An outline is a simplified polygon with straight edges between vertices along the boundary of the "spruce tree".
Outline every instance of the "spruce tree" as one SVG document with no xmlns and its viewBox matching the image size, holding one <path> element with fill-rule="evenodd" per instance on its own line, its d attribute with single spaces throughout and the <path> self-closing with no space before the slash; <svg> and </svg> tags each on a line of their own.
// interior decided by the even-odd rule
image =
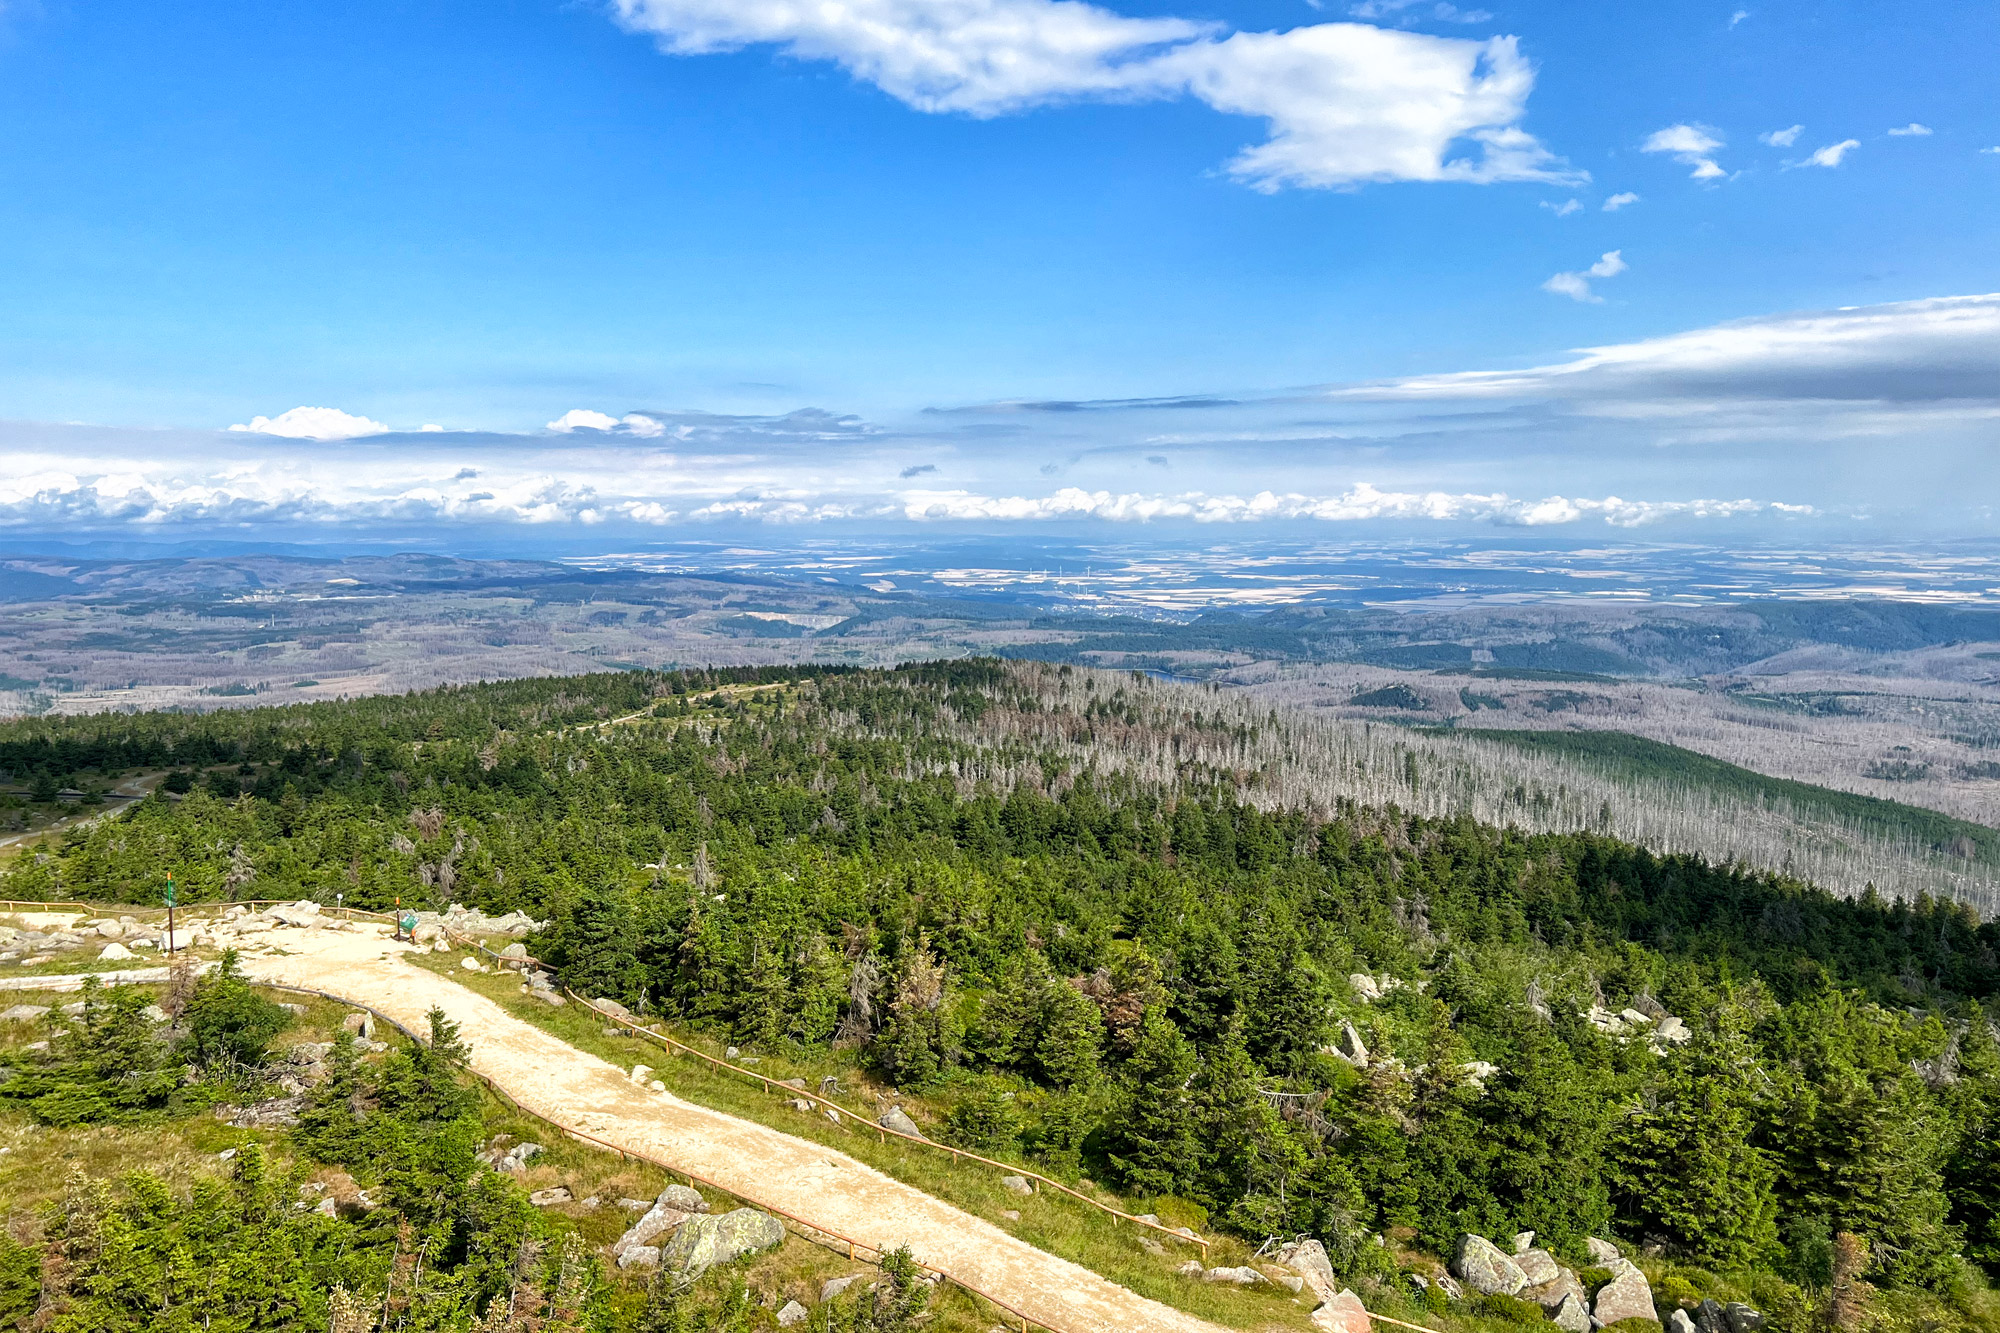
<svg viewBox="0 0 2000 1333">
<path fill-rule="evenodd" d="M 1196 1053 L 1162 1008 L 1148 1008 L 1140 1022 L 1136 1045 L 1126 1071 L 1131 1083 L 1121 1111 L 1107 1127 L 1107 1155 L 1115 1170 L 1134 1192 L 1154 1195 L 1183 1193 L 1193 1182 L 1200 1163 L 1200 1146 L 1190 1085 L 1198 1064 Z"/>
</svg>

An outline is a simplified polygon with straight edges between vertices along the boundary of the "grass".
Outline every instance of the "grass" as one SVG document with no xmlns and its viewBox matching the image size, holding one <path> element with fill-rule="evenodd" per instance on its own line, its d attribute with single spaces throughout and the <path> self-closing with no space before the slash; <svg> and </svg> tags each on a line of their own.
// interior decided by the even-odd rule
<svg viewBox="0 0 2000 1333">
<path fill-rule="evenodd" d="M 1909 840 L 1939 851 L 1961 837 L 1975 848 L 1972 860 L 1987 865 L 2000 865 L 2000 830 L 1933 811 L 1877 797 L 1843 792 L 1795 780 L 1771 777 L 1680 747 L 1616 731 L 1538 731 L 1482 730 L 1471 734 L 1478 739 L 1595 763 L 1618 776 L 1681 782 L 1745 799 L 1780 801 L 1790 804 L 1799 814 L 1841 823 L 1890 842 Z"/>
<path fill-rule="evenodd" d="M 615 1029 L 596 1012 L 574 1002 L 558 1010 L 522 995 L 516 973 L 467 973 L 456 954 L 411 955 L 411 960 L 497 1002 L 512 1015 L 620 1068 L 646 1063 L 673 1094 L 695 1104 L 734 1115 L 831 1147 L 1006 1231 L 1031 1245 L 1087 1268 L 1143 1296 L 1233 1328 L 1307 1327 L 1308 1302 L 1274 1286 L 1263 1290 L 1199 1283 L 1174 1271 L 1200 1251 L 1167 1242 L 1164 1255 L 1154 1255 L 1137 1243 L 1141 1230 L 1052 1190 L 1019 1197 L 1000 1186 L 1000 1172 L 899 1140 L 882 1141 L 865 1128 L 834 1127 L 822 1114 L 797 1112 L 753 1082 Z M 802 1076 L 812 1088 L 822 1073 L 839 1073 L 847 1085 L 855 1079 L 852 1068 L 763 1055 L 757 1070 L 773 1078 Z M 1234 1265 L 1249 1262 L 1250 1248 L 1230 1236 L 1210 1239 L 1209 1264 Z M 676 1031 L 675 1038 L 719 1056 L 714 1044 Z M 918 1098 L 901 1100 L 921 1120 L 925 1110 Z M 1138 1212 L 1106 1191 L 1096 1191 L 1106 1202 Z"/>
</svg>

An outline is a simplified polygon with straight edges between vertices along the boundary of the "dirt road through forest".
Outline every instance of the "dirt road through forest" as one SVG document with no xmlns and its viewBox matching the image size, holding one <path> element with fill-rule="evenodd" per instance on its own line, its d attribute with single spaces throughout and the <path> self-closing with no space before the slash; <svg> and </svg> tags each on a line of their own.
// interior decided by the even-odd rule
<svg viewBox="0 0 2000 1333">
<path fill-rule="evenodd" d="M 1014 1306 L 1060 1333 L 1125 1333 L 1139 1329 L 1174 1333 L 1222 1333 L 1219 1326 L 1144 1298 L 834 1150 L 634 1084 L 616 1066 L 577 1050 L 465 987 L 403 960 L 402 948 L 377 931 L 303 929 L 283 931 L 283 952 L 244 956 L 245 973 L 256 979 L 313 989 L 367 1005 L 420 1032 L 433 1005 L 459 1024 L 474 1066 L 524 1106 L 558 1124 L 701 1175 L 746 1199 L 774 1207 L 884 1250 L 907 1244 L 918 1258 Z"/>
</svg>

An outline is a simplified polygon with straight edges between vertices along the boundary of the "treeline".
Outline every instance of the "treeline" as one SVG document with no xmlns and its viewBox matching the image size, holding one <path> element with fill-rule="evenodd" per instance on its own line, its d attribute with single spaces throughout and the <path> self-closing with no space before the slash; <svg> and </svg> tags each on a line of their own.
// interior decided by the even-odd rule
<svg viewBox="0 0 2000 1333">
<path fill-rule="evenodd" d="M 1312 1231 L 1351 1274 L 1385 1262 L 1370 1233 L 1403 1226 L 1440 1251 L 1465 1229 L 1496 1236 L 1530 1229 L 1572 1254 L 1586 1235 L 1613 1232 L 1697 1262 L 1812 1285 L 1832 1231 L 1868 1237 L 1877 1282 L 1947 1293 L 1970 1278 L 1958 1255 L 2000 1268 L 2000 1062 L 1987 1009 L 2000 985 L 2000 933 L 1951 902 L 1837 898 L 1794 880 L 1685 856 L 1659 857 L 1595 834 L 1535 834 L 1367 808 L 1259 809 L 1239 797 L 1259 776 L 1187 761 L 1163 784 L 1082 766 L 1013 724 L 1060 706 L 1071 725 L 1113 730 L 1144 723 L 1115 677 L 971 661 L 884 673 L 800 673 L 787 688 L 688 700 L 714 685 L 638 674 L 494 686 L 222 720 L 271 746 L 249 772 L 202 773 L 182 799 L 159 795 L 11 872 L 4 892 L 146 899 L 169 868 L 190 898 L 309 896 L 367 906 L 458 901 L 552 919 L 536 950 L 578 987 L 760 1049 L 839 1052 L 949 1108 L 950 1132 L 965 1143 L 1187 1202 L 1247 1236 Z M 1169 743 L 1190 753 L 1259 725 L 1223 708 L 1184 716 Z M 1610 1033 L 1597 1006 L 1680 1018 L 1693 1038 L 1655 1048 L 1644 1024 Z M 652 717 L 627 725 L 579 728 L 651 705 Z M 135 719 L 165 733 L 212 719 Z M 1355 972 L 1385 993 L 1370 1003 L 1347 980 Z"/>
</svg>

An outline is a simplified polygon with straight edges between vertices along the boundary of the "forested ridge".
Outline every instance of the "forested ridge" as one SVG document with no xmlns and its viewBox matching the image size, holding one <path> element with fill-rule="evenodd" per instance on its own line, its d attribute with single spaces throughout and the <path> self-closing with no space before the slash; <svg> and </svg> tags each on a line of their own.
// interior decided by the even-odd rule
<svg viewBox="0 0 2000 1333">
<path fill-rule="evenodd" d="M 1778 1314 L 1820 1310 L 1837 1232 L 1867 1240 L 1871 1282 L 1972 1319 L 1982 1270 L 2000 1273 L 2000 1053 L 1989 1011 L 2000 984 L 2000 932 L 1957 903 L 1841 899 L 1782 876 L 1649 853 L 1592 833 L 1538 834 L 1367 807 L 1284 809 L 1252 798 L 1272 775 L 1189 758 L 1165 782 L 1078 758 L 1144 724 L 1118 676 L 1021 664 L 966 662 L 881 673 L 821 670 L 611 674 L 241 713 L 31 721 L 0 727 L 0 765 L 19 771 L 173 769 L 155 795 L 9 870 L 4 895 L 152 901 L 170 870 L 187 900 L 272 897 L 526 910 L 552 924 L 531 946 L 577 988 L 763 1051 L 832 1051 L 937 1104 L 958 1142 L 1204 1209 L 1212 1224 L 1252 1237 L 1314 1233 L 1350 1281 L 1395 1280 L 1383 1231 L 1443 1253 L 1460 1233 L 1534 1232 L 1573 1256 L 1587 1235 L 1616 1235 L 1692 1266 L 1756 1276 Z M 1247 724 L 1219 707 L 1179 718 L 1171 750 L 1213 755 Z M 1678 1045 L 1649 1035 L 1670 1014 L 1692 1034 Z"/>
</svg>

